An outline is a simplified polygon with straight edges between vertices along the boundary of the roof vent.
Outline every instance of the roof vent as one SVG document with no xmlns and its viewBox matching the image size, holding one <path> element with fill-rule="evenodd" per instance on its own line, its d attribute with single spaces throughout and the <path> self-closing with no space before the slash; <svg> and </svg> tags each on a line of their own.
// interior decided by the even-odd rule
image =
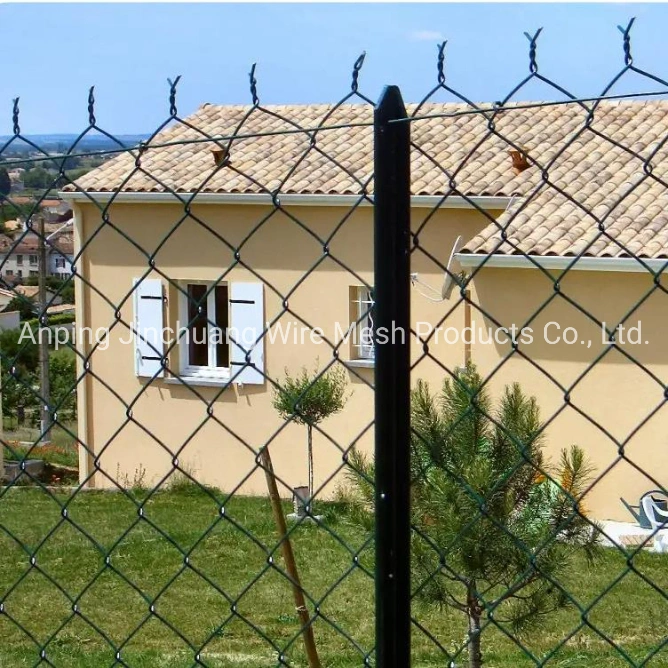
<svg viewBox="0 0 668 668">
<path fill-rule="evenodd" d="M 509 153 L 512 159 L 512 164 L 513 172 L 517 175 L 529 168 L 531 166 L 527 160 L 526 153 L 522 150 L 510 150 Z"/>
<path fill-rule="evenodd" d="M 229 150 L 225 147 L 221 147 L 217 146 L 217 147 L 211 149 L 215 165 L 218 167 L 224 166 L 229 163 Z"/>
</svg>

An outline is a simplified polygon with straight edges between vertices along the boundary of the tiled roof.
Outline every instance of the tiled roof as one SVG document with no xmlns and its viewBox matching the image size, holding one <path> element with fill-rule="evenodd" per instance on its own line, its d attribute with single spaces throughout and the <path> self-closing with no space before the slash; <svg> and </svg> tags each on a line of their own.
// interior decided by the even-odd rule
<svg viewBox="0 0 668 668">
<path fill-rule="evenodd" d="M 47 314 L 52 315 L 66 313 L 70 313 L 74 312 L 76 308 L 74 304 L 60 304 L 56 305 L 50 306 L 47 309 Z"/>
<path fill-rule="evenodd" d="M 33 204 L 33 205 L 38 201 L 34 197 L 19 195 L 14 196 L 10 194 L 9 201 L 16 205 Z M 39 202 L 39 207 L 50 208 L 56 208 L 64 205 L 63 201 L 59 199 L 45 199 Z"/>
<path fill-rule="evenodd" d="M 13 289 L 15 293 L 16 293 L 30 299 L 37 297 L 39 290 L 39 286 L 25 285 L 16 285 Z"/>
<path fill-rule="evenodd" d="M 39 252 L 39 236 L 33 232 L 26 232 L 18 236 L 16 241 L 9 236 L 0 234 L 0 253 L 5 254 L 9 253 L 13 254 L 34 254 Z M 73 233 L 69 230 L 64 230 L 46 241 L 47 251 L 53 253 L 58 251 L 62 254 L 73 254 Z M 44 234 L 48 234 L 47 229 Z"/>
<path fill-rule="evenodd" d="M 491 224 L 465 246 L 462 252 L 483 253 L 579 254 L 593 241 L 587 255 L 668 257 L 668 188 L 663 186 L 668 168 L 668 148 L 660 144 L 668 135 L 668 101 L 601 102 L 591 123 L 587 126 L 587 112 L 578 104 L 508 108 L 494 117 L 494 133 L 490 131 L 489 118 L 469 112 L 471 108 L 460 104 L 427 104 L 420 109 L 420 115 L 448 114 L 450 116 L 412 122 L 412 192 L 416 195 L 441 195 L 449 192 L 454 179 L 456 196 L 519 196 L 498 223 L 507 226 L 512 212 L 518 213 L 507 229 L 508 242 L 500 243 L 499 226 Z M 262 137 L 238 138 L 231 144 L 229 165 L 216 170 L 211 151 L 215 142 L 180 144 L 146 150 L 141 159 L 142 171 L 135 171 L 135 156 L 122 154 L 82 177 L 77 183 L 83 191 L 161 192 L 170 189 L 182 192 L 260 193 L 277 189 L 282 193 L 317 194 L 355 194 L 373 191 L 372 128 L 367 125 L 318 131 L 311 151 L 311 136 L 303 132 L 266 135 L 296 128 L 280 116 L 304 128 L 349 124 L 370 124 L 373 110 L 369 105 L 344 105 L 325 118 L 331 108 L 325 105 L 279 106 L 253 111 L 241 129 L 237 129 L 250 107 L 204 105 L 187 120 L 192 127 L 180 124 L 166 130 L 151 143 L 178 142 L 220 135 L 266 133 Z M 523 148 L 535 164 L 519 174 L 513 172 L 508 140 Z"/>
<path fill-rule="evenodd" d="M 63 254 L 66 255 L 72 255 L 74 251 L 73 235 L 69 235 L 61 234 L 48 241 L 49 246 L 52 248 L 51 252 L 57 255 Z"/>
</svg>

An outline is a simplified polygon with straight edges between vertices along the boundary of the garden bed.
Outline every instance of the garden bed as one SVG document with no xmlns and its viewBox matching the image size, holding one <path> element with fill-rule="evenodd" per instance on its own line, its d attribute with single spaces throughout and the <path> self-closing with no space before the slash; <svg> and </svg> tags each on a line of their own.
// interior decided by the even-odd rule
<svg viewBox="0 0 668 668">
<path fill-rule="evenodd" d="M 8 485 L 32 485 L 41 484 L 54 486 L 59 485 L 75 485 L 78 481 L 78 468 L 38 459 L 27 459 L 23 460 L 4 460 L 4 483 Z"/>
</svg>

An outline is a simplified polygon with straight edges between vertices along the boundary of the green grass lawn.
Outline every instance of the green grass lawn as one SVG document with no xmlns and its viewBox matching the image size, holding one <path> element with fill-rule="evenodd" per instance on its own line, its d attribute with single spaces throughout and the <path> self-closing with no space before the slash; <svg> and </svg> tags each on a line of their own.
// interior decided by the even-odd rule
<svg viewBox="0 0 668 668">
<path fill-rule="evenodd" d="M 284 576 L 269 504 L 265 499 L 236 498 L 226 503 L 221 514 L 221 502 L 196 488 L 185 485 L 150 497 L 137 493 L 134 502 L 119 493 L 90 492 L 53 499 L 39 489 L 15 489 L 0 495 L 0 598 L 6 614 L 0 614 L 0 667 L 14 668 L 40 665 L 86 668 L 119 665 L 141 668 L 190 667 L 198 650 L 202 666 L 259 668 L 278 665 L 278 653 L 284 654 L 287 665 L 306 666 L 290 586 Z M 366 534 L 348 522 L 338 506 L 320 504 L 328 529 L 310 525 L 299 526 L 294 533 L 294 547 L 304 585 L 321 612 L 313 628 L 324 668 L 360 667 L 374 643 L 373 581 L 363 568 L 372 568 L 373 556 Z M 667 638 L 668 603 L 636 573 L 628 573 L 587 614 L 588 622 L 610 637 L 638 664 Z M 465 636 L 465 621 L 456 613 L 415 602 L 413 616 L 433 637 L 413 628 L 413 666 L 448 666 L 447 660 L 435 642 L 450 650 L 461 645 Z M 579 560 L 562 584 L 584 606 L 589 605 L 627 569 L 624 556 L 607 549 L 593 568 Z M 548 665 L 564 667 L 623 666 L 626 660 L 590 628 L 580 632 L 555 654 Z M 553 615 L 544 626 L 521 640 L 540 661 L 580 623 L 580 613 L 572 608 Z M 499 630 L 490 625 L 483 631 L 484 666 L 529 666 L 535 664 Z M 632 559 L 636 571 L 668 591 L 668 556 L 641 554 Z M 660 652 L 645 665 L 668 665 L 668 653 Z M 38 645 L 45 646 L 45 662 L 41 665 Z M 143 517 L 139 517 L 136 503 L 143 501 Z M 457 665 L 466 665 L 466 654 L 457 659 Z M 67 519 L 60 504 L 67 505 Z"/>
</svg>

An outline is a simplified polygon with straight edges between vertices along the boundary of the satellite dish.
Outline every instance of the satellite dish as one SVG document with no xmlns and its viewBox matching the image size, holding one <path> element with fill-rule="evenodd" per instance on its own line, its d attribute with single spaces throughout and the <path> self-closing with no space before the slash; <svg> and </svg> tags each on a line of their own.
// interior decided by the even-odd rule
<svg viewBox="0 0 668 668">
<path fill-rule="evenodd" d="M 459 285 L 459 281 L 456 277 L 461 271 L 461 266 L 459 261 L 457 260 L 456 255 L 459 251 L 462 245 L 462 237 L 460 234 L 454 242 L 448 262 L 441 292 L 442 299 L 449 299 L 451 295 L 455 283 Z"/>
</svg>

